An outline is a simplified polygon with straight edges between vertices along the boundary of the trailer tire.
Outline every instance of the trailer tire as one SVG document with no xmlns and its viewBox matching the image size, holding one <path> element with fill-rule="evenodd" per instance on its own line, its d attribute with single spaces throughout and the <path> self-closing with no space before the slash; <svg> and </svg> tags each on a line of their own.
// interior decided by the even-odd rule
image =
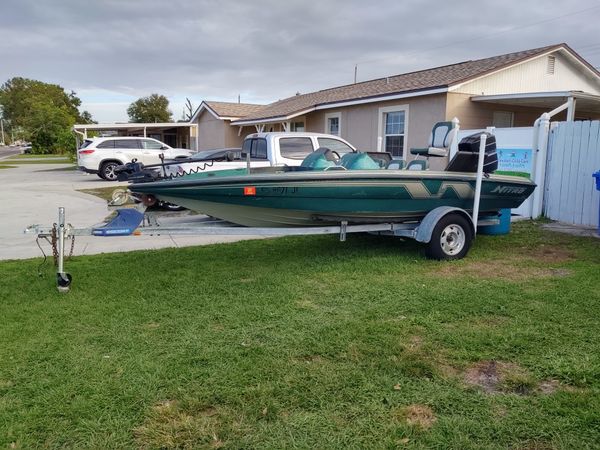
<svg viewBox="0 0 600 450">
<path fill-rule="evenodd" d="M 472 244 L 473 236 L 469 222 L 462 214 L 450 213 L 440 219 L 434 228 L 432 234 L 425 251 L 427 258 L 438 260 L 454 260 L 463 258 L 468 252 Z"/>
</svg>

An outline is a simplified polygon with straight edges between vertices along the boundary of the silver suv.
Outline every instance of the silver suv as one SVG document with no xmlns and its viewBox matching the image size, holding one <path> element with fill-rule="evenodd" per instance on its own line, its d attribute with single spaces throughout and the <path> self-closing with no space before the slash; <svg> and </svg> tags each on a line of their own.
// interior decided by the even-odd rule
<svg viewBox="0 0 600 450">
<path fill-rule="evenodd" d="M 114 171 L 117 166 L 125 164 L 135 159 L 145 165 L 161 163 L 161 155 L 166 159 L 175 159 L 186 158 L 194 154 L 195 150 L 173 148 L 155 139 L 136 137 L 106 137 L 100 138 L 86 139 L 77 153 L 78 168 L 84 172 L 97 174 L 101 178 L 112 182 L 118 178 Z"/>
</svg>

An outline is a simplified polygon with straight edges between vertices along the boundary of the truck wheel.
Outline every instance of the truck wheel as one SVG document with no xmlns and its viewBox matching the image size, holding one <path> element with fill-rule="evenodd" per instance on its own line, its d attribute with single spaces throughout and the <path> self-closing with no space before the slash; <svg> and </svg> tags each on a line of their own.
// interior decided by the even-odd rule
<svg viewBox="0 0 600 450">
<path fill-rule="evenodd" d="M 115 172 L 115 168 L 119 166 L 119 164 L 111 161 L 112 162 L 106 162 L 101 165 L 99 173 L 100 177 L 108 181 L 115 181 L 117 180 L 117 176 Z"/>
<path fill-rule="evenodd" d="M 426 256 L 431 259 L 442 260 L 454 260 L 463 258 L 468 252 L 471 246 L 473 238 L 470 225 L 464 216 L 457 214 L 448 214 L 440 219 L 432 232 L 431 239 L 426 248 Z"/>
</svg>

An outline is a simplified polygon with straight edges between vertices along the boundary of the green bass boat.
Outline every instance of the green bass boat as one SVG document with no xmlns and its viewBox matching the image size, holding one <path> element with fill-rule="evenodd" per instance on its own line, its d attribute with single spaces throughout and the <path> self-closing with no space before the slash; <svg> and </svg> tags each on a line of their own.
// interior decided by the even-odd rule
<svg viewBox="0 0 600 450">
<path fill-rule="evenodd" d="M 460 208 L 472 214 L 476 182 L 476 158 L 457 155 L 444 171 L 398 169 L 391 163 L 384 168 L 366 153 L 349 153 L 340 158 L 328 149 L 321 149 L 308 156 L 300 167 L 273 167 L 254 169 L 249 173 L 247 169 L 239 169 L 197 173 L 175 178 L 130 184 L 129 190 L 149 205 L 157 201 L 167 202 L 240 225 L 256 227 L 283 227 L 316 226 L 339 223 L 343 220 L 349 223 L 409 222 L 418 221 L 437 207 L 444 206 Z M 506 208 L 518 208 L 534 190 L 535 184 L 527 178 L 490 174 L 486 174 L 482 183 L 479 214 L 488 216 Z"/>
</svg>

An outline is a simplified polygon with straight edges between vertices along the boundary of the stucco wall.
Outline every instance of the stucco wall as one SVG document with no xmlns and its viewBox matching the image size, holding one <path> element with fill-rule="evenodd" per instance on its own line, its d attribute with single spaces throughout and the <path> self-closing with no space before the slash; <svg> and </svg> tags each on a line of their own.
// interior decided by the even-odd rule
<svg viewBox="0 0 600 450">
<path fill-rule="evenodd" d="M 203 111 L 198 117 L 198 129 L 199 151 L 220 148 L 225 148 L 225 132 L 226 128 L 232 129 L 231 127 L 223 121 L 216 118 L 211 114 L 205 111 Z"/>
<path fill-rule="evenodd" d="M 199 151 L 222 148 L 237 147 L 241 147 L 244 139 L 247 135 L 256 131 L 254 127 L 243 127 L 242 131 L 238 136 L 239 126 L 231 126 L 231 122 L 227 120 L 221 120 L 216 118 L 207 111 L 203 111 L 198 118 L 199 146 Z"/>
<path fill-rule="evenodd" d="M 306 115 L 306 130 L 312 132 L 326 132 L 325 115 L 329 113 L 341 112 L 341 131 L 340 136 L 347 140 L 359 149 L 369 151 L 377 150 L 378 137 L 382 135 L 383 129 L 379 129 L 379 108 L 408 105 L 408 125 L 405 150 L 425 145 L 434 123 L 445 120 L 446 106 L 445 94 L 434 95 L 345 107 L 337 109 L 319 110 Z M 411 155 L 407 155 L 407 159 L 411 159 Z"/>
</svg>

